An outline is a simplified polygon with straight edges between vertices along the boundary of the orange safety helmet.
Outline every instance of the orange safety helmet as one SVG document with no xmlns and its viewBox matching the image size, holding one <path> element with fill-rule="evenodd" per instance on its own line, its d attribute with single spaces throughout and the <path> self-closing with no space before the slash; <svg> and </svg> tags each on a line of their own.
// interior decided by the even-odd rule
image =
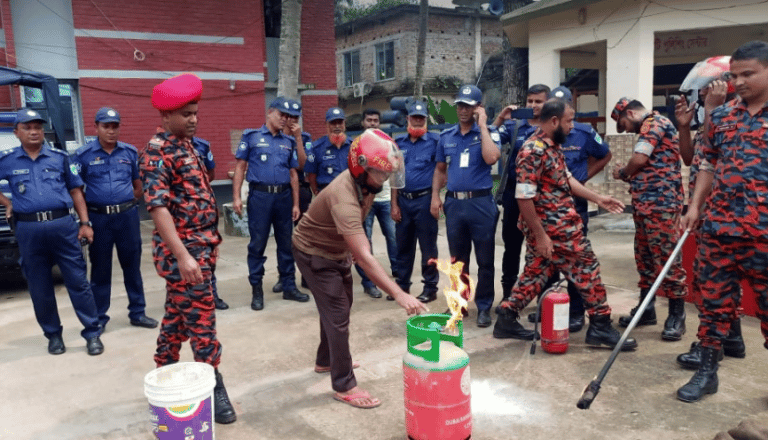
<svg viewBox="0 0 768 440">
<path fill-rule="evenodd" d="M 391 174 L 390 183 L 393 188 L 403 188 L 405 181 L 403 156 L 392 138 L 379 129 L 368 129 L 353 140 L 349 150 L 348 159 L 348 167 L 352 176 L 356 179 L 370 169 L 374 169 Z"/>
<path fill-rule="evenodd" d="M 711 57 L 699 62 L 693 67 L 684 80 L 680 87 L 680 91 L 684 92 L 688 92 L 692 90 L 701 90 L 707 87 L 713 80 L 722 80 L 728 82 L 728 94 L 734 93 L 735 89 L 733 85 L 730 81 L 730 56 L 718 56 Z"/>
</svg>

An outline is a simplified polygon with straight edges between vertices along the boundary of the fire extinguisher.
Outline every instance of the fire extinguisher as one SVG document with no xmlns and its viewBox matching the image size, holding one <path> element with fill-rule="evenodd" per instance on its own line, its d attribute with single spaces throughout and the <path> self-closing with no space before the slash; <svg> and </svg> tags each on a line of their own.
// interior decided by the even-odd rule
<svg viewBox="0 0 768 440">
<path fill-rule="evenodd" d="M 534 327 L 534 338 L 531 350 L 531 354 L 535 354 L 536 339 L 540 337 L 542 347 L 546 353 L 561 354 L 566 352 L 568 348 L 569 332 L 569 309 L 570 303 L 568 294 L 562 287 L 561 283 L 558 283 L 543 294 L 537 306 L 537 316 L 536 323 Z M 541 334 L 539 334 L 536 327 L 539 321 L 539 317 L 541 317 Z"/>
</svg>

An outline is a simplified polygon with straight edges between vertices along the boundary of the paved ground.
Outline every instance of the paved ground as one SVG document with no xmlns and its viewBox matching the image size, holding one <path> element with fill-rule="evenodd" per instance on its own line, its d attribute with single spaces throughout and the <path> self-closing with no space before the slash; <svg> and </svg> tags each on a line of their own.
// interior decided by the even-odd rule
<svg viewBox="0 0 768 440">
<path fill-rule="evenodd" d="M 575 408 L 583 388 L 601 369 L 610 351 L 587 348 L 583 343 L 584 331 L 572 335 L 570 349 L 566 355 L 529 354 L 530 343 L 492 339 L 491 330 L 474 326 L 475 310 L 471 309 L 465 332 L 465 347 L 471 358 L 474 439 L 650 439 L 711 439 L 719 431 L 735 426 L 741 419 L 754 418 L 768 424 L 768 352 L 763 349 L 758 322 L 753 317 L 744 320 L 748 356 L 743 360 L 725 359 L 720 368 L 720 392 L 694 405 L 676 401 L 674 393 L 692 374 L 675 366 L 675 356 L 689 347 L 697 322 L 694 306 L 687 305 L 689 334 L 678 344 L 660 341 L 661 325 L 637 329 L 633 334 L 641 342 L 637 352 L 621 354 L 603 383 L 603 389 L 588 412 Z M 224 349 L 221 370 L 239 416 L 236 424 L 215 427 L 218 439 L 405 439 L 401 360 L 405 350 L 405 313 L 391 302 L 365 296 L 356 275 L 351 344 L 354 358 L 363 365 L 356 372 L 360 385 L 384 401 L 382 407 L 372 410 L 355 409 L 333 401 L 328 377 L 312 372 L 319 329 L 313 302 L 302 304 L 285 301 L 269 290 L 276 279 L 274 242 L 267 248 L 266 307 L 262 312 L 251 311 L 245 258 L 247 238 L 225 237 L 217 272 L 221 295 L 233 308 L 218 314 L 218 328 Z M 103 355 L 89 358 L 64 286 L 56 286 L 68 352 L 60 356 L 47 355 L 46 342 L 33 316 L 31 305 L 23 286 L 0 286 L 0 439 L 150 439 L 147 405 L 143 392 L 143 376 L 154 367 L 152 359 L 157 331 L 130 327 L 126 314 L 127 301 L 118 269 L 114 274 L 112 319 L 102 339 L 107 347 Z M 609 215 L 593 218 L 591 239 L 600 259 L 615 317 L 627 312 L 637 300 L 631 229 L 616 226 L 626 217 Z M 144 276 L 149 315 L 160 319 L 165 286 L 152 267 L 149 248 L 151 224 L 144 222 Z M 380 261 L 387 262 L 381 234 L 375 235 L 375 249 Z M 445 235 L 439 237 L 441 257 L 448 256 Z M 433 312 L 445 310 L 444 298 L 430 305 Z M 503 247 L 499 234 L 496 251 L 497 261 L 501 261 Z M 667 303 L 662 299 L 657 306 L 663 320 Z M 185 345 L 182 360 L 191 360 L 191 352 Z"/>
</svg>

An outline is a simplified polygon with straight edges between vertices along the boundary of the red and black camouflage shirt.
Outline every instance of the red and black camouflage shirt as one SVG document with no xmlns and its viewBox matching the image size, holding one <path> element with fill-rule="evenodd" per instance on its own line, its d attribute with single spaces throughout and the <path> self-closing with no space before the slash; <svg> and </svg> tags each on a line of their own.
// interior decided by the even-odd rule
<svg viewBox="0 0 768 440">
<path fill-rule="evenodd" d="M 684 192 L 682 182 L 678 132 L 669 119 L 653 112 L 642 121 L 639 137 L 633 152 L 643 154 L 649 157 L 648 162 L 635 174 L 629 179 L 633 208 L 636 212 L 647 213 L 656 211 L 675 212 L 680 212 L 682 208 Z"/>
<path fill-rule="evenodd" d="M 715 235 L 736 236 L 768 240 L 768 102 L 755 116 L 750 115 L 746 105 L 739 97 L 712 111 L 708 140 L 703 149 L 705 159 L 701 165 L 701 171 L 714 172 L 714 182 L 712 192 L 708 199 L 709 206 L 702 225 L 703 232 Z"/>
<path fill-rule="evenodd" d="M 205 165 L 190 141 L 179 141 L 175 136 L 158 129 L 158 133 L 151 139 L 139 158 L 140 175 L 143 183 L 144 197 L 148 210 L 158 207 L 164 207 L 169 210 L 179 237 L 185 246 L 218 245 L 222 239 L 218 231 L 218 213 L 214 194 L 210 185 Z M 153 241 L 165 247 L 156 228 L 153 232 Z"/>
<path fill-rule="evenodd" d="M 532 199 L 538 216 L 546 233 L 552 240 L 563 241 L 569 240 L 582 231 L 582 220 L 576 209 L 569 182 L 571 174 L 568 169 L 560 146 L 544 136 L 539 128 L 523 145 L 516 159 L 516 182 L 515 198 L 520 199 Z M 523 220 L 521 215 L 518 226 L 529 239 L 533 238 L 527 224 Z"/>
</svg>

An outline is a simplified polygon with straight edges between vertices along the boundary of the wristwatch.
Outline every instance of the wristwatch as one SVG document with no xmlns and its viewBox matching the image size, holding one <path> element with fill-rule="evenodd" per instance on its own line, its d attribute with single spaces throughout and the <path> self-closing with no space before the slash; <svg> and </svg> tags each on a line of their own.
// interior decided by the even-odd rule
<svg viewBox="0 0 768 440">
<path fill-rule="evenodd" d="M 81 226 L 85 226 L 92 227 L 92 222 L 90 221 L 80 221 L 79 224 Z"/>
</svg>

